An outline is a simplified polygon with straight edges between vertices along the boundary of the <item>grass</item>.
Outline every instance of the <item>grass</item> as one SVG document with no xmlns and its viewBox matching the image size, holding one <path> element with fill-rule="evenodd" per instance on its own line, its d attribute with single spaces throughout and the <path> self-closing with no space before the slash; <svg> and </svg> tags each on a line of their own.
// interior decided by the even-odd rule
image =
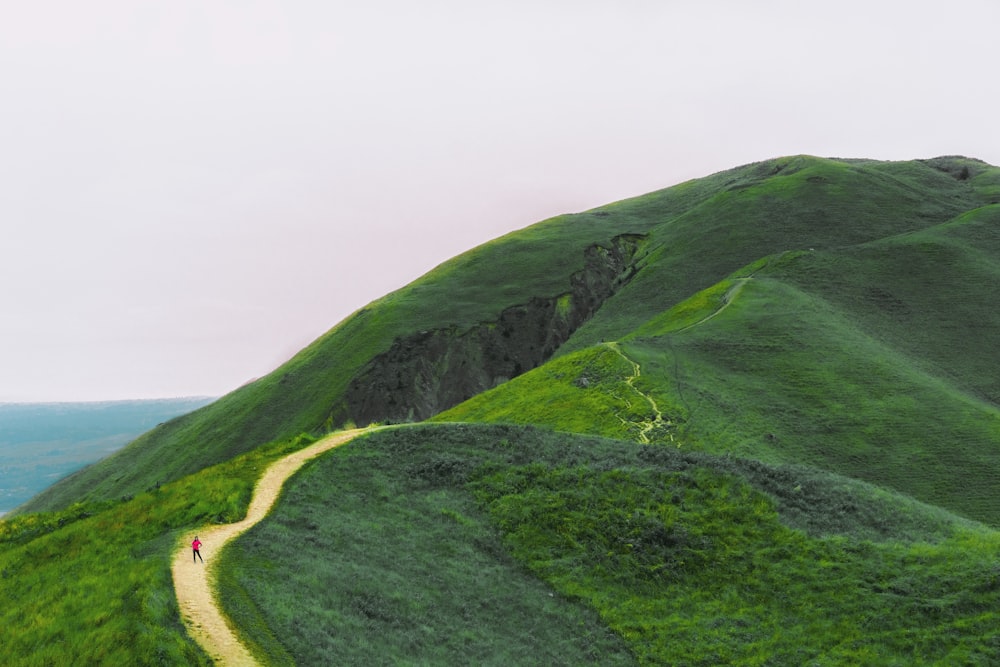
<svg viewBox="0 0 1000 667">
<path fill-rule="evenodd" d="M 692 203 L 678 215 L 661 217 L 650 232 L 649 251 L 641 272 L 563 347 L 564 354 L 607 340 L 615 340 L 696 293 L 715 284 L 756 260 L 786 251 L 839 248 L 939 225 L 985 202 L 970 186 L 924 164 L 867 162 L 862 164 L 800 156 L 770 161 L 719 174 L 699 185 L 714 185 L 712 195 Z"/>
<path fill-rule="evenodd" d="M 768 461 L 807 464 L 880 484 L 994 525 L 1000 525 L 994 489 L 1000 470 L 999 366 L 991 342 L 1000 322 L 991 301 L 1000 285 L 1000 239 L 996 206 L 982 208 L 937 227 L 839 250 L 791 252 L 765 258 L 650 319 L 621 340 L 616 349 L 640 368 L 639 375 L 604 344 L 567 354 L 492 391 L 484 393 L 438 416 L 438 420 L 533 423 L 561 430 L 633 439 L 651 422 L 651 400 L 664 415 L 660 427 L 649 432 L 659 443 Z"/>
<path fill-rule="evenodd" d="M 299 439 L 270 445 L 239 458 L 131 498 L 72 506 L 62 512 L 25 514 L 0 521 L 0 593 L 5 603 L 0 609 L 0 664 L 37 666 L 58 664 L 207 665 L 212 661 L 189 639 L 181 622 L 170 573 L 170 560 L 179 536 L 206 523 L 236 521 L 244 515 L 255 480 L 267 463 L 277 456 L 302 446 L 307 440 Z"/>
<path fill-rule="evenodd" d="M 545 424 L 564 431 L 625 438 L 639 431 L 639 423 L 643 417 L 637 410 L 644 407 L 636 393 L 628 388 L 627 381 L 633 372 L 633 366 L 612 348 L 596 347 L 557 359 L 533 371 L 520 376 L 493 390 L 485 392 L 464 403 L 429 420 L 433 422 L 467 421 L 496 422 L 519 424 Z M 524 400 L 530 396 L 540 396 L 542 400 Z"/>
<path fill-rule="evenodd" d="M 415 663 L 538 664 L 608 664 L 635 659 L 641 664 L 872 664 L 987 663 L 1000 658 L 996 627 L 1000 580 L 995 561 L 1000 538 L 989 529 L 885 491 L 806 468 L 782 467 L 528 428 L 442 424 L 374 433 L 314 462 L 290 483 L 274 514 L 239 540 L 228 556 L 223 600 L 251 600 L 255 609 L 244 632 L 281 638 L 272 648 L 297 664 L 348 663 L 360 660 Z"/>
<path fill-rule="evenodd" d="M 634 662 L 619 638 L 607 630 L 595 613 L 559 595 L 507 556 L 495 530 L 487 524 L 472 497 L 453 485 L 471 462 L 460 453 L 443 452 L 418 439 L 401 435 L 389 439 L 424 451 L 403 457 L 394 469 L 386 470 L 380 465 L 391 452 L 351 442 L 345 451 L 309 465 L 287 489 L 274 516 L 239 539 L 228 553 L 221 597 L 272 664 L 579 664 L 583 663 L 630 664 Z"/>
<path fill-rule="evenodd" d="M 996 537 L 970 532 L 940 546 L 858 543 L 842 539 L 813 539 L 779 524 L 772 500 L 738 480 L 703 468 L 679 473 L 653 469 L 596 471 L 588 467 L 550 467 L 538 464 L 503 471 L 478 481 L 472 486 L 516 556 L 563 594 L 587 600 L 633 647 L 641 662 L 649 664 L 923 664 L 937 660 L 997 659 L 996 632 L 988 622 L 997 593 L 993 557 L 999 545 Z M 963 644 L 968 640 L 952 628 L 972 621 L 980 634 L 972 651 Z M 922 565 L 915 574 L 909 566 Z"/>
<path fill-rule="evenodd" d="M 718 489 L 722 504 L 749 505 L 773 524 L 775 511 L 784 530 L 816 540 L 872 540 L 924 544 L 943 569 L 957 567 L 948 551 L 959 544 L 957 577 L 987 577 L 994 534 L 936 509 L 851 481 L 804 468 L 782 467 L 518 427 L 444 425 L 384 431 L 308 465 L 287 489 L 276 515 L 238 541 L 225 558 L 223 598 L 228 609 L 273 663 L 363 660 L 540 664 L 626 663 L 662 648 L 644 647 L 654 629 L 644 628 L 641 641 L 629 635 L 628 625 L 655 616 L 644 606 L 620 618 L 621 592 L 597 581 L 598 599 L 565 587 L 559 576 L 539 573 L 540 558 L 521 544 L 523 517 L 540 518 L 532 533 L 542 538 L 557 509 L 583 504 L 599 523 L 586 528 L 581 517 L 571 517 L 581 547 L 593 539 L 612 539 L 617 520 L 604 512 L 649 513 L 622 503 L 633 497 L 649 505 L 651 491 L 696 481 L 693 488 Z M 169 557 L 179 536 L 208 521 L 236 521 L 245 510 L 253 481 L 270 460 L 309 441 L 283 442 L 128 500 L 77 506 L 61 513 L 23 515 L 0 523 L 0 582 L 5 600 L 0 637 L 0 660 L 10 665 L 79 664 L 207 664 L 207 658 L 189 641 L 180 623 L 169 577 Z M 610 568 L 622 576 L 643 578 L 656 559 Z M 689 534 L 706 518 L 724 510 L 710 506 L 687 518 Z M 939 654 L 957 639 L 928 634 Z M 582 551 L 569 571 L 580 573 L 592 557 Z M 733 520 L 719 513 L 714 530 L 724 530 Z M 558 486 L 576 496 L 559 501 Z M 979 597 L 961 603 L 978 609 Z M 695 508 L 708 501 L 692 495 Z M 991 600 L 992 589 L 977 594 Z M 724 509 L 738 517 L 742 508 Z"/>
</svg>

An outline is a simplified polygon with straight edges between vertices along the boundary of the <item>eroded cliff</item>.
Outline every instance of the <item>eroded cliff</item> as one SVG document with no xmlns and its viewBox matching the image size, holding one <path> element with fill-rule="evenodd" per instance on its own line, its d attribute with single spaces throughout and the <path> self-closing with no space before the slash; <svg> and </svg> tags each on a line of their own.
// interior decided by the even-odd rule
<svg viewBox="0 0 1000 667">
<path fill-rule="evenodd" d="M 570 289 L 559 295 L 534 297 L 527 302 L 506 308 L 493 319 L 464 330 L 454 327 L 427 330 L 395 340 L 389 350 L 372 359 L 351 382 L 346 397 L 349 418 L 359 426 L 378 421 L 399 421 L 422 420 L 536 367 L 550 359 L 573 332 L 596 313 L 606 301 L 635 275 L 644 237 L 637 235 L 620 235 L 605 245 L 595 245 L 585 249 L 585 267 L 569 277 Z"/>
</svg>

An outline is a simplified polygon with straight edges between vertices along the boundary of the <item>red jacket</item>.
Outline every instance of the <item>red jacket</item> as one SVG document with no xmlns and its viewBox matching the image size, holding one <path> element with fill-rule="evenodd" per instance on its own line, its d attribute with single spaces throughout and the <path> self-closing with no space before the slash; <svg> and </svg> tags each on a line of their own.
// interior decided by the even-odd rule
<svg viewBox="0 0 1000 667">
<path fill-rule="evenodd" d="M 200 541 L 196 539 L 192 543 L 193 550 L 197 551 L 198 550 L 200 549 L 201 543 Z"/>
</svg>

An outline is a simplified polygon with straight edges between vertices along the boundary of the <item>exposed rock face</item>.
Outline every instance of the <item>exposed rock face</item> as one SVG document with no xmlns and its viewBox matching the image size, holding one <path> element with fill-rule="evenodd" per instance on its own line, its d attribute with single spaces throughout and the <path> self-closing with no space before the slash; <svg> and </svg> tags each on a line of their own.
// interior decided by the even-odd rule
<svg viewBox="0 0 1000 667">
<path fill-rule="evenodd" d="M 372 359 L 352 381 L 346 396 L 350 419 L 360 426 L 376 421 L 422 420 L 536 367 L 551 358 L 572 333 L 595 313 L 607 299 L 631 279 L 636 271 L 636 258 L 644 237 L 637 235 L 624 235 L 613 238 L 609 246 L 594 245 L 585 250 L 585 268 L 571 276 L 569 292 L 551 297 L 534 297 L 526 303 L 507 308 L 495 319 L 464 330 L 453 327 L 431 330 L 396 339 L 388 351 Z"/>
</svg>

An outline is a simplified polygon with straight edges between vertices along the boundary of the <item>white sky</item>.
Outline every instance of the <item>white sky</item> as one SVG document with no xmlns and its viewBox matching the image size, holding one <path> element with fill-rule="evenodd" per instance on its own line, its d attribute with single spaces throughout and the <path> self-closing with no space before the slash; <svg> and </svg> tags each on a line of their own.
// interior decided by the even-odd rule
<svg viewBox="0 0 1000 667">
<path fill-rule="evenodd" d="M 757 160 L 792 154 L 907 160 L 959 153 L 1000 165 L 997 71 L 998 2 L 617 0 L 392 1 L 136 0 L 0 2 L 0 401 L 95 400 L 221 394 L 269 371 L 356 309 L 475 245 L 556 214 L 579 211 Z"/>
</svg>

